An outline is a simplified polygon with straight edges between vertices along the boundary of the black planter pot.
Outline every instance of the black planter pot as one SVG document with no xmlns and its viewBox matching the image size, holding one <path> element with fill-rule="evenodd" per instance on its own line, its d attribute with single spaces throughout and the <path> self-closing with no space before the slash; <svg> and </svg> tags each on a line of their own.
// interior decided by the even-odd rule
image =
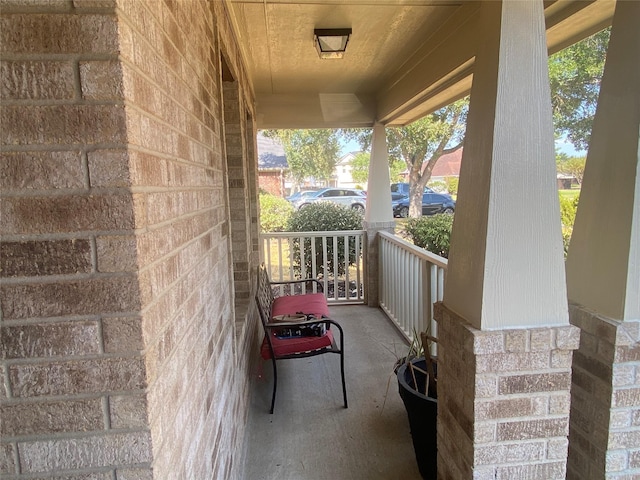
<svg viewBox="0 0 640 480">
<path fill-rule="evenodd" d="M 426 480 L 437 480 L 437 399 L 419 392 L 415 390 L 413 378 L 407 364 L 403 364 L 397 372 L 399 392 L 407 411 L 416 459 L 421 476 Z M 425 375 L 415 370 L 414 371 L 419 388 L 424 392 L 425 380 Z M 411 360 L 413 365 L 427 372 L 425 358 Z"/>
</svg>

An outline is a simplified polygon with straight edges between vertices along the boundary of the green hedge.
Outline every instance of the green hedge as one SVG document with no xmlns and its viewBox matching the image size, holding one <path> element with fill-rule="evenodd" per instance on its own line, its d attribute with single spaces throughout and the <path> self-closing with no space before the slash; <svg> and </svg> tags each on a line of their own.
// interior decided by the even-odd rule
<svg viewBox="0 0 640 480">
<path fill-rule="evenodd" d="M 425 216 L 409 220 L 405 226 L 405 231 L 414 244 L 443 257 L 448 258 L 450 243 L 450 236 L 453 223 L 453 215 L 441 214 L 432 216 Z M 579 200 L 579 196 L 568 198 L 560 194 L 560 208 L 562 227 L 563 242 L 565 254 L 567 253 L 574 223 Z"/>
<path fill-rule="evenodd" d="M 417 218 L 412 218 L 408 220 L 405 226 L 405 230 L 415 245 L 425 249 L 442 257 L 448 258 L 450 245 L 450 239 L 453 222 L 453 214 L 437 214 L 430 216 L 424 216 Z"/>
<path fill-rule="evenodd" d="M 563 242 L 565 257 L 567 254 L 574 224 L 579 198 L 579 194 L 571 198 L 561 194 L 559 198 L 560 204 L 560 208 Z"/>
<path fill-rule="evenodd" d="M 262 232 L 276 232 L 286 230 L 287 223 L 290 216 L 294 210 L 290 202 L 283 198 L 267 193 L 260 193 L 259 197 L 260 207 L 260 228 Z"/>
<path fill-rule="evenodd" d="M 319 202 L 308 205 L 292 214 L 287 224 L 287 231 L 296 232 L 319 231 L 362 230 L 362 215 L 359 211 L 339 205 L 327 202 Z M 337 244 L 338 275 L 344 275 L 345 266 L 344 237 L 338 237 Z M 315 256 L 318 274 L 323 273 L 323 252 L 322 239 L 318 237 L 315 241 Z M 327 276 L 334 273 L 333 237 L 328 237 L 327 242 Z M 294 264 L 294 270 L 300 275 L 302 268 L 302 263 L 300 257 L 300 240 L 296 238 L 293 242 Z M 311 239 L 306 239 L 304 245 L 304 260 L 306 271 L 310 274 L 312 262 Z M 358 260 L 356 253 L 355 242 L 352 238 L 348 247 L 349 265 L 354 265 Z"/>
</svg>

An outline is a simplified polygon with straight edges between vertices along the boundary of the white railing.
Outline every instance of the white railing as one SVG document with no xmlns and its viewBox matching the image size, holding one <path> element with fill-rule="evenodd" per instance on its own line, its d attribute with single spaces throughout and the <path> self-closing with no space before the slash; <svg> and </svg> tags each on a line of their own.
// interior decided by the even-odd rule
<svg viewBox="0 0 640 480">
<path fill-rule="evenodd" d="M 447 265 L 447 259 L 431 253 L 387 232 L 379 232 L 379 290 L 380 306 L 406 337 L 411 341 L 416 333 L 426 331 L 437 338 L 437 326 L 433 316 L 433 304 L 443 298 L 445 276 Z M 432 354 L 437 354 L 433 346 Z"/>
<path fill-rule="evenodd" d="M 311 278 L 317 279 L 323 284 L 324 292 L 330 304 L 345 303 L 364 303 L 363 247 L 364 231 L 360 230 L 347 231 L 317 232 L 272 232 L 260 234 L 263 256 L 271 281 L 284 281 Z M 302 284 L 302 293 L 309 288 L 317 289 L 309 284 Z M 334 255 L 334 251 L 342 254 Z"/>
</svg>

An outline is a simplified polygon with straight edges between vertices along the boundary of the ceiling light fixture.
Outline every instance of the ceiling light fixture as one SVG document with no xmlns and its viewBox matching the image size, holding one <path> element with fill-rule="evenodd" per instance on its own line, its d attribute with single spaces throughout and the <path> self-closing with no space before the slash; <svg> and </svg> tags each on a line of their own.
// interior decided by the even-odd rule
<svg viewBox="0 0 640 480">
<path fill-rule="evenodd" d="M 351 28 L 343 28 L 341 29 L 314 29 L 314 42 L 319 55 L 321 59 L 334 59 L 343 58 L 352 30 Z"/>
</svg>

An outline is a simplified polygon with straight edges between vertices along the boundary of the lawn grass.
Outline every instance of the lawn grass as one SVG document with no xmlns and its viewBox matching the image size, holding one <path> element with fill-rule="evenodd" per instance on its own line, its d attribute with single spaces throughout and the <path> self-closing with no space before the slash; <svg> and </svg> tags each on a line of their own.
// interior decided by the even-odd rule
<svg viewBox="0 0 640 480">
<path fill-rule="evenodd" d="M 566 198 L 571 199 L 569 200 L 576 198 L 580 193 L 580 189 L 562 189 L 560 190 L 559 191 L 559 195 Z"/>
</svg>

